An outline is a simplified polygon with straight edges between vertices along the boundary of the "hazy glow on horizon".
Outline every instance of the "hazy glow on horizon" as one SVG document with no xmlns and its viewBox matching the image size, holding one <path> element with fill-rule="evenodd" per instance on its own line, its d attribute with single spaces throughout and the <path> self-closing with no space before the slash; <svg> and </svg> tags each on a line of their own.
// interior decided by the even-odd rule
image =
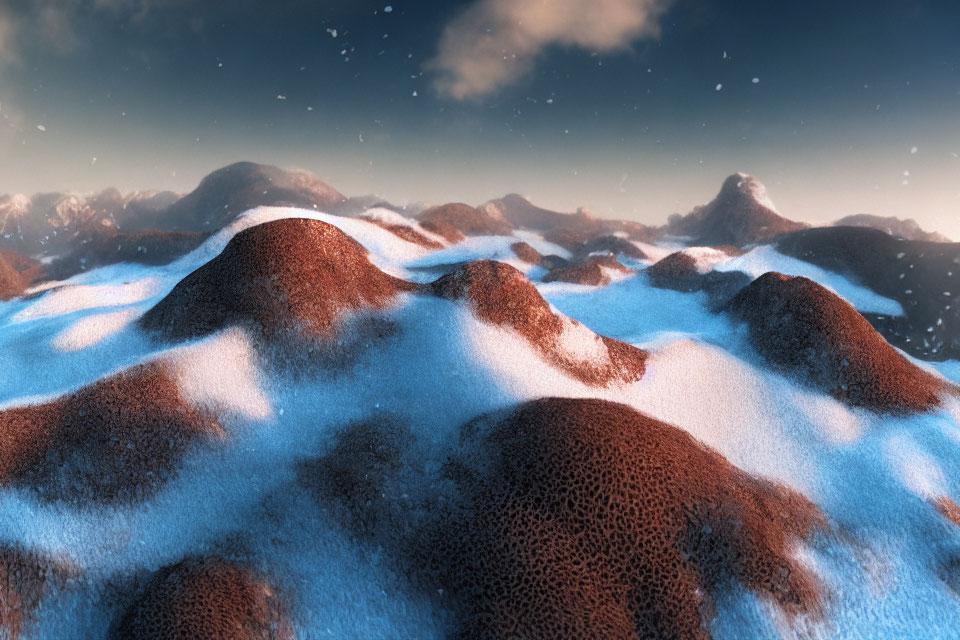
<svg viewBox="0 0 960 640">
<path fill-rule="evenodd" d="M 169 189 L 188 193 L 210 170 L 244 159 L 311 170 L 347 195 L 377 194 L 396 203 L 462 201 L 475 204 L 515 191 L 548 208 L 571 211 L 582 205 L 601 215 L 659 224 L 713 198 L 725 176 L 740 170 L 761 178 L 783 216 L 819 224 L 855 213 L 914 218 L 924 227 L 960 239 L 960 76 L 948 20 L 954 10 L 932 3 L 902 4 L 880 0 L 868 16 L 844 4 L 774 7 L 760 0 L 692 0 L 680 4 L 650 0 L 604 0 L 623 24 L 613 25 L 598 14 L 588 30 L 578 31 L 567 15 L 543 10 L 547 6 L 590 14 L 592 4 L 574 0 L 508 3 L 497 0 L 394 2 L 388 15 L 379 0 L 330 0 L 310 5 L 284 0 L 267 5 L 239 0 L 237 7 L 186 0 L 69 0 L 46 22 L 38 4 L 0 4 L 0 194 L 22 192 Z M 516 67 L 489 60 L 477 77 L 463 56 L 490 46 L 518 54 Z M 283 33 L 285 47 L 252 50 L 245 43 Z M 450 43 L 482 23 L 491 25 L 489 35 Z M 51 43 L 55 36 L 71 43 L 70 55 Z M 217 27 L 230 18 L 230 31 Z"/>
</svg>

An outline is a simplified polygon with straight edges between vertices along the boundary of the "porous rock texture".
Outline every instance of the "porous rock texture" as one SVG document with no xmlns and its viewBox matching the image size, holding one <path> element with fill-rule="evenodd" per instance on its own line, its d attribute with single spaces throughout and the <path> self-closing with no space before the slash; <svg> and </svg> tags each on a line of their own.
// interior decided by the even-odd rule
<svg viewBox="0 0 960 640">
<path fill-rule="evenodd" d="M 770 272 L 758 278 L 734 297 L 727 308 L 736 316 L 747 323 L 752 344 L 763 357 L 783 371 L 797 375 L 807 383 L 851 405 L 879 412 L 899 414 L 931 410 L 941 404 L 940 396 L 946 387 L 941 380 L 915 366 L 888 344 L 849 303 L 812 280 Z"/>
<path fill-rule="evenodd" d="M 511 249 L 519 259 L 529 264 L 536 265 L 540 264 L 543 257 L 539 252 L 526 242 L 516 242 L 511 245 Z"/>
<path fill-rule="evenodd" d="M 249 568 L 215 557 L 204 556 L 190 558 L 159 570 L 148 582 L 142 592 L 111 630 L 111 640 L 293 640 L 293 631 L 286 604 L 272 585 Z"/>
<path fill-rule="evenodd" d="M 1 545 L 0 550 L 0 636 L 12 640 L 18 640 L 33 618 L 34 613 L 43 599 L 51 590 L 62 586 L 72 573 L 71 568 L 59 560 L 15 546 Z"/>
<path fill-rule="evenodd" d="M 370 262 L 363 246 L 333 226 L 316 220 L 289 218 L 252 227 L 237 234 L 220 255 L 184 278 L 169 294 L 142 317 L 140 324 L 145 329 L 167 339 L 180 340 L 204 336 L 231 325 L 241 325 L 252 331 L 272 337 L 288 334 L 331 339 L 345 315 L 352 311 L 385 308 L 400 292 L 414 290 L 414 285 L 385 274 Z"/>
<path fill-rule="evenodd" d="M 35 490 L 41 499 L 86 505 L 91 502 L 112 504 L 136 502 L 147 498 L 176 473 L 180 461 L 191 441 L 222 438 L 223 432 L 215 417 L 193 408 L 185 402 L 175 381 L 161 363 L 147 363 L 97 382 L 66 397 L 44 404 L 11 408 L 0 412 L 0 486 L 20 486 Z"/>
<path fill-rule="evenodd" d="M 429 584 L 442 584 L 460 615 L 457 637 L 470 639 L 517 638 L 582 638 L 684 640 L 708 640 L 714 595 L 735 581 L 780 607 L 787 615 L 820 614 L 821 591 L 817 580 L 792 558 L 795 544 L 827 526 L 818 508 L 798 493 L 743 472 L 681 430 L 648 417 L 624 405 L 601 400 L 548 398 L 528 402 L 503 414 L 467 426 L 462 457 L 448 468 L 466 496 L 463 508 L 437 519 L 430 534 L 422 538 L 413 556 L 425 569 Z"/>
<path fill-rule="evenodd" d="M 488 259 L 470 263 L 440 278 L 427 286 L 428 291 L 444 299 L 468 302 L 472 310 L 480 320 L 515 331 L 537 349 L 546 360 L 572 377 L 592 386 L 605 386 L 612 383 L 631 383 L 641 378 L 645 370 L 646 352 L 626 343 L 602 336 L 594 337 L 602 343 L 606 357 L 592 360 L 579 360 L 563 348 L 562 339 L 565 329 L 564 322 L 574 322 L 555 314 L 533 285 L 516 268 Z"/>
</svg>

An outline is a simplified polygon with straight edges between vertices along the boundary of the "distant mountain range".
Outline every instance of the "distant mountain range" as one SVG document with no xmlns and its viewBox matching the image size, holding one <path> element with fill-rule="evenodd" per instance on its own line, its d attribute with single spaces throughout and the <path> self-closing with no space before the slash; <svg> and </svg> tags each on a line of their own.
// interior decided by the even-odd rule
<svg viewBox="0 0 960 640">
<path fill-rule="evenodd" d="M 54 193 L 0 195 L 0 248 L 38 257 L 60 255 L 91 239 L 146 231 L 211 232 L 223 227 L 245 211 L 260 206 L 287 206 L 355 216 L 373 207 L 388 208 L 409 215 L 424 213 L 426 206 L 397 207 L 375 196 L 348 197 L 308 172 L 241 161 L 209 173 L 192 192 L 182 196 L 169 191 L 138 191 L 126 195 L 113 188 L 92 194 Z M 727 177 L 715 199 L 683 216 L 674 214 L 663 227 L 653 227 L 633 221 L 600 219 L 584 209 L 569 214 L 541 208 L 515 193 L 488 202 L 474 209 L 472 227 L 463 216 L 470 207 L 458 209 L 461 223 L 467 225 L 468 236 L 484 231 L 502 232 L 505 225 L 544 232 L 561 245 L 575 244 L 600 234 L 622 234 L 631 239 L 651 242 L 668 235 L 692 244 L 742 246 L 810 226 L 787 219 L 778 213 L 761 182 L 755 177 L 740 173 Z M 923 231 L 915 221 L 858 214 L 838 220 L 834 225 L 875 228 L 904 239 L 949 242 L 943 234 Z M 444 226 L 443 218 L 457 212 L 448 205 L 429 211 L 430 224 Z"/>
</svg>

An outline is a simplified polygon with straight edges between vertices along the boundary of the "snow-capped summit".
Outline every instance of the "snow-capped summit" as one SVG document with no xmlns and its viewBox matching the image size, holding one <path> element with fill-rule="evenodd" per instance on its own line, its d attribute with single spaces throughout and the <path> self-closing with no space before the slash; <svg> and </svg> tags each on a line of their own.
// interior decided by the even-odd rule
<svg viewBox="0 0 960 640">
<path fill-rule="evenodd" d="M 752 199 L 758 204 L 777 213 L 777 209 L 770 197 L 764 184 L 757 177 L 741 172 L 737 172 L 728 178 L 723 185 L 722 190 L 732 188 L 736 188 L 739 192 Z"/>
<path fill-rule="evenodd" d="M 776 209 L 764 186 L 756 177 L 743 173 L 735 173 L 725 180 L 716 198 L 706 205 L 697 207 L 686 216 L 672 215 L 666 229 L 669 234 L 689 238 L 698 244 L 743 246 L 781 234 L 806 228 L 806 225 L 783 218 Z"/>
</svg>

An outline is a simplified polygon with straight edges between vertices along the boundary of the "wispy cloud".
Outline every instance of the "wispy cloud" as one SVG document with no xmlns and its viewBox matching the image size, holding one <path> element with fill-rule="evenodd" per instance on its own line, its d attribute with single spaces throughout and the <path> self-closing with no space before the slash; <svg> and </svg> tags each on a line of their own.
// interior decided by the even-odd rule
<svg viewBox="0 0 960 640">
<path fill-rule="evenodd" d="M 81 34 L 76 33 L 74 26 L 78 19 L 88 14 L 100 12 L 127 12 L 134 20 L 144 18 L 152 9 L 186 5 L 199 0 L 34 0 L 6 5 L 0 0 L 0 68 L 21 62 L 24 56 L 23 49 L 30 45 L 43 47 L 45 51 L 64 54 L 73 51 L 81 42 Z"/>
<path fill-rule="evenodd" d="M 552 45 L 575 47 L 604 52 L 627 48 L 633 41 L 658 35 L 658 20 L 672 0 L 478 0 L 444 28 L 437 55 L 427 66 L 437 74 L 435 87 L 442 95 L 459 100 L 482 96 L 518 80 L 531 71 L 541 53 Z"/>
</svg>

